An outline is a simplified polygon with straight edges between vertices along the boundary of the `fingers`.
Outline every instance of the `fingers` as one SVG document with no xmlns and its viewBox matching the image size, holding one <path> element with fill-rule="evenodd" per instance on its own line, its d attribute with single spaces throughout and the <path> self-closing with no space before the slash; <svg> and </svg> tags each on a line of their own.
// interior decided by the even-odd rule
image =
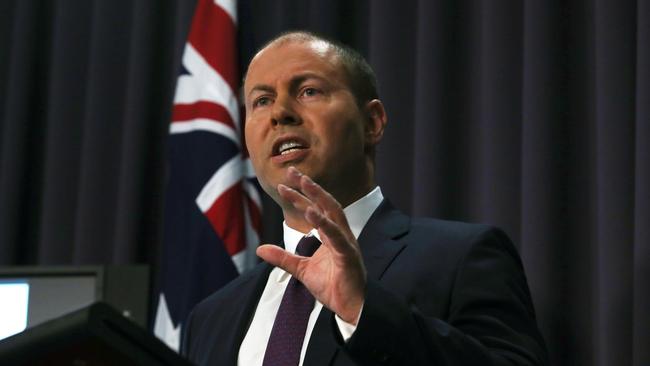
<svg viewBox="0 0 650 366">
<path fill-rule="evenodd" d="M 289 167 L 287 173 L 287 184 L 293 187 L 299 187 L 300 192 L 283 184 L 278 185 L 278 191 L 281 197 L 292 204 L 296 208 L 301 211 L 309 224 L 320 231 L 324 246 L 329 246 L 336 251 L 342 253 L 348 253 L 356 248 L 349 243 L 356 242 L 351 231 L 343 210 L 339 203 L 332 195 L 317 184 L 308 176 L 301 173 L 294 167 Z"/>
<path fill-rule="evenodd" d="M 311 225 L 319 230 L 323 244 L 339 253 L 346 254 L 354 251 L 354 247 L 340 226 L 317 210 L 309 206 L 304 214 L 307 220 Z"/>
<path fill-rule="evenodd" d="M 298 188 L 301 184 L 301 178 L 303 175 L 298 169 L 292 166 L 289 166 L 287 172 L 287 183 L 289 186 Z"/>
<path fill-rule="evenodd" d="M 337 224 L 349 234 L 351 234 L 348 223 L 343 210 L 340 204 L 332 195 L 317 184 L 312 181 L 310 177 L 303 175 L 301 179 L 301 183 L 302 191 L 309 200 L 315 204 L 317 208 L 321 208 L 325 216 L 329 218 Z"/>
<path fill-rule="evenodd" d="M 315 204 L 299 191 L 302 191 L 301 180 L 303 174 L 294 167 L 289 167 L 286 174 L 287 180 L 287 184 L 279 184 L 277 188 L 279 195 L 286 201 L 290 203 L 299 210 L 304 213 L 308 206 L 314 205 Z"/>
<path fill-rule="evenodd" d="M 292 275 L 296 275 L 299 268 L 299 264 L 303 258 L 292 254 L 281 248 L 275 245 L 266 244 L 258 247 L 255 253 L 262 259 L 270 264 L 281 268 Z"/>
<path fill-rule="evenodd" d="M 305 175 L 302 175 L 301 180 L 301 188 L 303 193 L 312 201 L 321 207 L 325 210 L 329 212 L 342 212 L 342 208 L 338 201 L 328 192 L 326 191 L 312 180 L 311 178 Z"/>
<path fill-rule="evenodd" d="M 301 173 L 294 167 L 289 167 L 287 172 L 288 184 L 294 187 L 300 187 L 302 194 L 296 193 L 287 198 L 296 208 L 300 209 L 304 212 L 308 206 L 315 206 L 325 212 L 326 215 L 342 226 L 347 226 L 347 222 L 342 208 L 338 201 L 328 192 L 321 187 L 308 176 Z M 278 190 L 288 191 L 279 186 Z"/>
<path fill-rule="evenodd" d="M 290 203 L 296 208 L 302 212 L 305 212 L 306 208 L 314 204 L 309 200 L 309 199 L 294 189 L 287 186 L 283 184 L 279 184 L 277 188 L 279 195 L 286 201 Z"/>
</svg>

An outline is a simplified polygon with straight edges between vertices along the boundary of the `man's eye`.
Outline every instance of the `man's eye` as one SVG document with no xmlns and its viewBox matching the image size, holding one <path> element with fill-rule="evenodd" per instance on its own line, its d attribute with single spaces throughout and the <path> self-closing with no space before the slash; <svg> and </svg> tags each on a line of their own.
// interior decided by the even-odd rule
<svg viewBox="0 0 650 366">
<path fill-rule="evenodd" d="M 305 88 L 302 93 L 303 95 L 309 97 L 314 96 L 320 93 L 320 92 L 318 89 L 310 87 L 306 88 Z"/>
<path fill-rule="evenodd" d="M 255 107 L 266 106 L 270 104 L 270 98 L 266 97 L 261 97 L 256 99 L 255 99 L 253 103 L 253 107 Z"/>
</svg>

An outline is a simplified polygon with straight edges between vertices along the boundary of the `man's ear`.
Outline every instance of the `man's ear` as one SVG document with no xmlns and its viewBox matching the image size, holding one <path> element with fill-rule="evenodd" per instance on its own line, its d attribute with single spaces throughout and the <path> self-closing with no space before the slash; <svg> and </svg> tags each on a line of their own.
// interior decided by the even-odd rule
<svg viewBox="0 0 650 366">
<path fill-rule="evenodd" d="M 387 122 L 387 116 L 383 105 L 381 101 L 377 99 L 374 99 L 366 103 L 365 108 L 367 118 L 367 122 L 365 128 L 366 146 L 375 146 L 380 142 Z"/>
</svg>

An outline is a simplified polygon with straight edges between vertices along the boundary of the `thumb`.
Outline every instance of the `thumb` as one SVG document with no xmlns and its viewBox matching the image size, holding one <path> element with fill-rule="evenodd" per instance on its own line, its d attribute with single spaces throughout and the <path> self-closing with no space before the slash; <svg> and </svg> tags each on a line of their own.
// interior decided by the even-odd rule
<svg viewBox="0 0 650 366">
<path fill-rule="evenodd" d="M 262 259 L 271 265 L 279 267 L 294 276 L 297 271 L 298 265 L 302 257 L 292 254 L 285 250 L 275 245 L 269 244 L 260 245 L 256 250 L 256 254 Z"/>
</svg>

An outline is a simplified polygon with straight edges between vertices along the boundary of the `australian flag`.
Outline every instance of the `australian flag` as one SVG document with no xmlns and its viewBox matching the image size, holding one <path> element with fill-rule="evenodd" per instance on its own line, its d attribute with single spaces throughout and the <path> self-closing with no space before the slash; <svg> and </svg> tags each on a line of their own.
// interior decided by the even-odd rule
<svg viewBox="0 0 650 366">
<path fill-rule="evenodd" d="M 172 348 L 178 350 L 182 325 L 195 304 L 256 263 L 254 252 L 259 240 L 261 202 L 257 183 L 242 141 L 240 110 L 237 96 L 239 90 L 236 51 L 236 0 L 198 0 L 191 28 L 182 59 L 182 69 L 177 82 L 168 147 L 169 171 L 166 194 L 163 251 L 160 273 L 160 292 L 157 299 L 154 333 Z"/>
</svg>

